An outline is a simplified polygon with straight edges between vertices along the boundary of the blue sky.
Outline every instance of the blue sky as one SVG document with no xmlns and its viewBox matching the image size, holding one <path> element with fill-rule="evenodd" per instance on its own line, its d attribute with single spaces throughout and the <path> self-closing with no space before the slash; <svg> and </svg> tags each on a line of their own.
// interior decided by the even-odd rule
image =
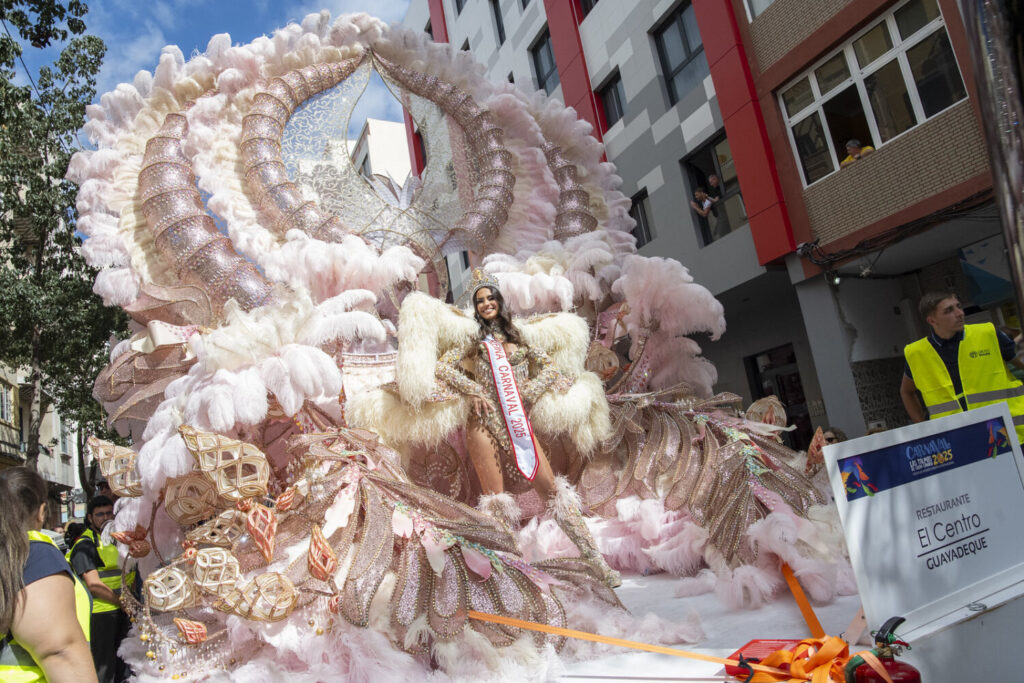
<svg viewBox="0 0 1024 683">
<path fill-rule="evenodd" d="M 113 89 L 120 82 L 129 82 L 140 69 L 152 71 L 156 66 L 161 49 L 172 43 L 181 49 L 187 59 L 196 52 L 204 52 L 211 36 L 220 33 L 230 33 L 233 44 L 245 44 L 292 21 L 299 21 L 309 13 L 327 9 L 333 17 L 352 12 L 368 12 L 389 23 L 401 21 L 410 0 L 91 0 L 85 19 L 89 33 L 99 36 L 107 44 L 107 53 L 97 86 L 98 95 Z M 366 116 L 396 121 L 401 121 L 401 106 L 374 78 L 353 115 L 354 128 Z M 39 64 L 53 59 L 57 54 L 54 50 L 40 51 L 27 48 L 25 57 L 30 69 L 35 70 Z"/>
</svg>

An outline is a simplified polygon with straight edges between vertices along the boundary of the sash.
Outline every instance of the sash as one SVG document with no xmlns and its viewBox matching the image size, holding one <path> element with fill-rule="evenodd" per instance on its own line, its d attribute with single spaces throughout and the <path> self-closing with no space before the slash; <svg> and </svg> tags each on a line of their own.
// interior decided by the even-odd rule
<svg viewBox="0 0 1024 683">
<path fill-rule="evenodd" d="M 514 377 L 512 368 L 502 343 L 489 336 L 482 340 L 488 354 L 492 375 L 504 422 L 513 451 L 517 468 L 527 480 L 532 481 L 536 475 L 539 465 L 531 424 L 525 412 L 523 401 Z"/>
</svg>

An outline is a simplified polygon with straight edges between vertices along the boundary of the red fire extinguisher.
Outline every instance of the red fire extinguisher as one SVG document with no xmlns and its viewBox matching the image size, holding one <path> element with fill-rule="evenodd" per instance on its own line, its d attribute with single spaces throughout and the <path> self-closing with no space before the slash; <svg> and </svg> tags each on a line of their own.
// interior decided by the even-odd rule
<svg viewBox="0 0 1024 683">
<path fill-rule="evenodd" d="M 911 649 L 909 644 L 896 636 L 895 630 L 906 620 L 902 617 L 892 617 L 883 625 L 881 629 L 873 634 L 875 638 L 875 646 L 871 651 L 881 662 L 893 683 L 920 683 L 921 679 L 920 672 L 908 663 L 896 660 L 895 656 L 901 654 L 904 649 Z M 885 679 L 860 656 L 854 656 L 845 667 L 846 683 L 882 683 Z"/>
</svg>

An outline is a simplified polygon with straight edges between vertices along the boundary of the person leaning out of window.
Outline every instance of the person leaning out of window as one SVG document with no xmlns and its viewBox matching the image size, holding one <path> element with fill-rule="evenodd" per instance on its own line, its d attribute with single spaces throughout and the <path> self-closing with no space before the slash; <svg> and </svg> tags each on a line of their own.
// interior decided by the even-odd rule
<svg viewBox="0 0 1024 683">
<path fill-rule="evenodd" d="M 840 166 L 845 167 L 876 151 L 872 146 L 863 146 L 858 139 L 850 139 L 845 146 L 848 155 L 842 161 Z"/>
<path fill-rule="evenodd" d="M 41 532 L 47 505 L 47 485 L 40 475 L 22 466 L 0 471 L 0 499 L 5 506 L 0 518 L 0 633 L 4 634 L 0 647 L 0 679 L 5 683 L 34 683 L 41 680 L 56 683 L 95 683 L 97 678 L 88 642 L 88 635 L 91 600 L 88 592 L 75 576 L 66 560 L 49 536 Z"/>
<path fill-rule="evenodd" d="M 704 187 L 700 186 L 694 190 L 694 198 L 690 203 L 693 210 L 700 216 L 706 218 L 712 211 L 715 202 L 709 197 Z"/>
</svg>

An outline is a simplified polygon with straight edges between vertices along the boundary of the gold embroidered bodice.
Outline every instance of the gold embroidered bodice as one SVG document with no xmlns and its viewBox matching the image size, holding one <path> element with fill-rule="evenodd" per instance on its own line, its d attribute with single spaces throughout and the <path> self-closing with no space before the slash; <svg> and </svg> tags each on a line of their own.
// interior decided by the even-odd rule
<svg viewBox="0 0 1024 683">
<path fill-rule="evenodd" d="M 482 343 L 476 343 L 468 353 L 459 348 L 454 348 L 442 355 L 438 362 L 435 373 L 437 378 L 447 387 L 460 394 L 473 397 L 482 397 L 490 403 L 492 408 L 480 422 L 490 435 L 498 453 L 507 488 L 515 489 L 520 488 L 517 484 L 525 481 L 518 473 L 511 456 L 512 450 L 500 408 L 487 351 Z M 564 394 L 572 385 L 573 381 L 557 370 L 547 353 L 534 347 L 506 343 L 505 348 L 518 387 L 528 412 L 534 403 L 546 392 L 551 389 Z M 469 419 L 477 420 L 475 414 Z"/>
</svg>

